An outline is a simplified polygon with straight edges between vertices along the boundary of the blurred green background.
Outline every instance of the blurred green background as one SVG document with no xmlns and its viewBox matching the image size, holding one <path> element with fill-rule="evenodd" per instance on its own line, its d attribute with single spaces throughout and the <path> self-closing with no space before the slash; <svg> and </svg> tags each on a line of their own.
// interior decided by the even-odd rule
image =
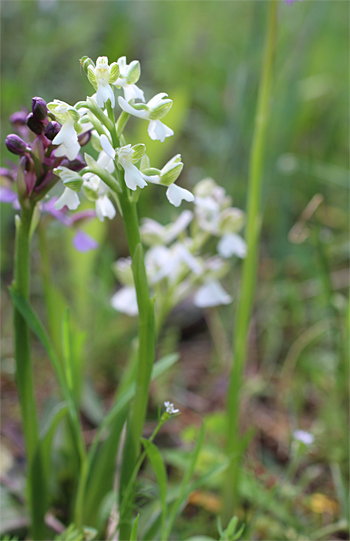
<svg viewBox="0 0 350 541">
<path fill-rule="evenodd" d="M 320 443 L 317 459 L 329 464 L 340 463 L 346 476 L 348 447 L 344 432 L 346 421 L 347 385 L 346 350 L 344 345 L 348 257 L 349 65 L 349 11 L 347 2 L 318 0 L 279 5 L 279 24 L 270 122 L 268 127 L 262 196 L 263 220 L 254 323 L 253 353 L 249 359 L 251 370 L 246 392 L 256 400 L 277 395 L 269 379 L 276 366 L 291 358 L 296 367 L 293 381 L 289 381 L 293 404 L 287 403 L 294 414 L 316 422 Z M 157 92 L 167 92 L 175 102 L 166 122 L 176 133 L 163 144 L 149 140 L 145 125 L 133 119 L 128 124 L 128 136 L 131 143 L 145 141 L 153 166 L 160 167 L 176 153 L 181 153 L 185 167 L 178 183 L 189 189 L 202 178 L 210 175 L 232 195 L 235 207 L 246 208 L 248 165 L 266 25 L 267 1 L 48 1 L 16 1 L 1 2 L 1 165 L 13 158 L 4 146 L 4 139 L 11 131 L 8 116 L 23 106 L 30 108 L 32 96 L 40 96 L 49 101 L 57 98 L 72 104 L 93 92 L 79 63 L 81 56 L 108 56 L 111 63 L 123 55 L 141 62 L 140 85 L 148 101 Z M 102 242 L 98 253 L 86 255 L 76 254 L 70 246 L 71 234 L 56 224 L 50 224 L 48 231 L 51 264 L 58 289 L 70 297 L 80 328 L 87 336 L 87 352 L 92 365 L 102 367 L 115 378 L 115 346 L 126 352 L 135 330 L 134 322 L 113 312 L 108 303 L 116 284 L 110 266 L 116 258 L 128 254 L 120 219 L 112 222 L 90 224 L 87 230 Z M 13 210 L 6 205 L 1 205 L 1 267 L 5 286 L 11 281 L 13 245 Z M 164 192 L 151 187 L 140 196 L 140 214 L 167 223 L 177 212 L 164 197 Z M 308 232 L 304 243 L 291 243 L 287 235 L 315 194 L 322 194 L 324 199 L 316 214 L 307 224 Z M 41 309 L 40 261 L 34 244 L 33 299 Z M 329 331 L 317 333 L 317 324 L 327 318 L 331 321 Z M 3 326 L 4 341 L 10 336 L 10 319 L 5 315 Z M 231 311 L 225 320 L 228 334 L 232 326 Z M 6 340 L 4 357 L 10 356 L 10 346 Z M 10 305 L 4 292 L 4 313 Z M 271 464 L 270 458 L 264 455 L 262 461 Z M 168 336 L 169 343 L 174 344 L 174 337 Z"/>
</svg>

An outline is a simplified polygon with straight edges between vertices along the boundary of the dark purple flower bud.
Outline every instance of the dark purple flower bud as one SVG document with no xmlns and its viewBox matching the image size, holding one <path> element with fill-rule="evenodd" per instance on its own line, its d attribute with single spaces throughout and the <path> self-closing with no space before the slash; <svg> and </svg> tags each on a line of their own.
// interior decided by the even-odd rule
<svg viewBox="0 0 350 541">
<path fill-rule="evenodd" d="M 67 162 L 69 163 L 65 166 L 67 167 L 73 171 L 75 171 L 77 172 L 81 170 L 85 167 L 86 167 L 86 163 L 85 162 L 80 154 L 78 154 L 76 158 L 73 160 Z M 64 165 L 62 161 L 61 165 Z"/>
<path fill-rule="evenodd" d="M 58 122 L 54 121 L 52 121 L 48 123 L 44 131 L 44 135 L 51 141 L 54 139 L 59 132 L 61 128 L 61 126 Z"/>
<path fill-rule="evenodd" d="M 11 134 L 6 137 L 5 143 L 8 150 L 13 153 L 17 155 L 22 155 L 26 152 L 30 150 L 30 149 L 25 141 L 24 141 L 18 136 L 14 134 Z"/>
<path fill-rule="evenodd" d="M 45 128 L 44 124 L 39 120 L 38 120 L 34 117 L 33 113 L 30 113 L 27 117 L 27 125 L 35 134 L 40 135 L 42 134 Z"/>
<path fill-rule="evenodd" d="M 28 113 L 27 109 L 13 113 L 9 118 L 10 121 L 13 125 L 18 126 L 22 126 L 26 125 L 26 121 Z"/>
<path fill-rule="evenodd" d="M 87 130 L 89 131 L 83 133 L 78 136 L 78 141 L 81 147 L 84 146 L 89 143 L 89 142 L 91 138 L 91 130 Z"/>
<path fill-rule="evenodd" d="M 47 115 L 47 107 L 46 103 L 42 98 L 38 97 L 34 97 L 33 99 L 32 97 L 32 112 L 36 120 L 42 121 L 46 119 Z"/>
</svg>

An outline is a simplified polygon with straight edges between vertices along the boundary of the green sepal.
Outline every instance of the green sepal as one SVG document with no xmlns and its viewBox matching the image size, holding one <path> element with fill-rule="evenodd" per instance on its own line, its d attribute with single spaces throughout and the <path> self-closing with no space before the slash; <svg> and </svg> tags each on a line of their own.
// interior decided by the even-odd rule
<svg viewBox="0 0 350 541">
<path fill-rule="evenodd" d="M 176 181 L 179 176 L 180 175 L 183 168 L 183 163 L 181 162 L 179 163 L 174 163 L 174 164 L 165 174 L 161 174 L 160 177 L 160 184 L 167 186 L 169 186 Z"/>
<path fill-rule="evenodd" d="M 63 182 L 65 186 L 76 192 L 79 192 L 83 183 L 83 181 L 82 179 L 75 178 L 67 181 L 65 181 Z"/>
<path fill-rule="evenodd" d="M 76 122 L 79 122 L 80 118 L 79 112 L 74 109 L 75 108 L 71 108 L 67 110 L 69 111 L 68 112 L 76 124 Z"/>
<path fill-rule="evenodd" d="M 149 167 L 145 169 L 143 169 L 141 168 L 143 174 L 148 175 L 146 176 L 151 176 L 155 175 L 160 176 L 161 172 L 159 169 Z"/>
<path fill-rule="evenodd" d="M 116 62 L 113 62 L 110 66 L 110 70 L 109 83 L 113 83 L 112 84 L 116 82 L 118 78 L 120 73 L 119 66 Z"/>
<path fill-rule="evenodd" d="M 133 145 L 132 148 L 133 152 L 132 157 L 132 163 L 136 163 L 140 160 L 141 160 L 144 155 L 146 151 L 146 147 L 144 144 L 140 143 L 139 144 Z"/>
<path fill-rule="evenodd" d="M 149 111 L 149 107 L 145 104 L 141 103 L 137 103 L 135 104 L 131 104 L 134 109 L 142 111 Z"/>
<path fill-rule="evenodd" d="M 150 111 L 149 118 L 151 120 L 158 120 L 164 117 L 168 112 L 171 108 L 173 104 L 173 101 L 169 99 L 170 100 L 162 100 L 161 104 L 155 108 Z"/>
<path fill-rule="evenodd" d="M 84 184 L 83 187 L 83 191 L 88 200 L 92 202 L 96 202 L 98 198 L 98 192 L 88 186 L 89 185 Z"/>
<path fill-rule="evenodd" d="M 91 142 L 93 148 L 99 153 L 103 151 L 103 149 L 100 142 L 100 138 L 94 133 L 92 132 L 91 138 L 90 142 Z"/>
<path fill-rule="evenodd" d="M 141 72 L 140 64 L 139 61 L 132 61 L 129 66 L 127 75 L 126 80 L 128 84 L 134 84 L 139 80 Z"/>
<path fill-rule="evenodd" d="M 84 70 L 87 75 L 89 66 L 92 66 L 94 68 L 95 68 L 95 64 L 88 56 L 84 56 L 80 59 L 80 63 Z"/>
<path fill-rule="evenodd" d="M 140 166 L 140 170 L 143 172 L 148 169 L 150 168 L 150 162 L 149 158 L 146 153 L 142 158 L 141 161 Z"/>
<path fill-rule="evenodd" d="M 98 87 L 97 80 L 95 74 L 94 69 L 90 64 L 88 67 L 87 74 L 89 82 L 92 84 L 95 89 L 96 91 Z"/>
</svg>

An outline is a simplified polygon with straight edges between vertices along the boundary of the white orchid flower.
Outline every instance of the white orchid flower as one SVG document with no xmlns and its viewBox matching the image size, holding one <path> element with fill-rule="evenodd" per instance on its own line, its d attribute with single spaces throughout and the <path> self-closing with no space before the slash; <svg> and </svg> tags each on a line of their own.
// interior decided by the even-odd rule
<svg viewBox="0 0 350 541">
<path fill-rule="evenodd" d="M 108 195 L 110 191 L 109 187 L 101 180 L 99 176 L 92 173 L 87 173 L 83 175 L 84 182 L 83 186 L 86 192 L 90 194 L 95 202 L 96 217 L 103 222 L 105 217 L 112 219 L 116 216 L 116 211 L 114 206 Z M 97 164 L 109 173 L 113 173 L 115 169 L 114 161 L 102 150 L 97 160 Z"/>
<path fill-rule="evenodd" d="M 56 117 L 63 126 L 52 142 L 53 145 L 58 145 L 58 149 L 55 149 L 55 157 L 67 156 L 68 160 L 74 160 L 78 154 L 81 148 L 78 142 L 78 136 L 74 126 L 74 123 L 79 121 L 80 117 L 79 113 L 72 107 L 66 103 L 59 100 L 55 100 L 48 104 L 48 108 Z"/>
<path fill-rule="evenodd" d="M 125 173 L 124 177 L 126 185 L 133 191 L 137 189 L 137 187 L 144 188 L 147 184 L 140 172 L 137 168 L 132 162 L 134 151 L 130 144 L 122 147 L 118 150 L 118 160 L 119 164 L 124 168 Z M 116 153 L 106 135 L 103 134 L 100 138 L 101 145 L 107 155 L 113 160 L 115 159 Z"/>
<path fill-rule="evenodd" d="M 108 63 L 108 57 L 102 56 L 97 58 L 96 66 L 89 64 L 87 74 L 90 82 L 92 83 L 96 90 L 96 94 L 94 95 L 94 99 L 99 107 L 102 109 L 109 98 L 113 109 L 115 105 L 115 99 L 114 92 L 110 84 L 115 82 L 119 74 L 119 67 L 116 62 L 110 65 Z"/>
<path fill-rule="evenodd" d="M 314 441 L 314 436 L 310 433 L 306 431 L 302 430 L 298 430 L 294 431 L 293 436 L 294 439 L 308 446 L 311 445 Z"/>
<path fill-rule="evenodd" d="M 193 218 L 193 213 L 188 210 L 184 210 L 173 223 L 166 226 L 160 224 L 154 220 L 147 218 L 144 219 L 140 228 L 140 232 L 143 240 L 147 245 L 158 244 L 163 244 L 168 245 L 180 235 L 189 225 Z"/>
<path fill-rule="evenodd" d="M 140 63 L 137 61 L 133 61 L 129 64 L 126 63 L 126 56 L 119 58 L 117 62 L 120 71 L 119 76 L 117 80 L 114 85 L 119 88 L 123 88 L 125 100 L 128 102 L 132 99 L 138 99 L 145 103 L 144 93 L 135 83 L 137 82 L 140 76 Z"/>
<path fill-rule="evenodd" d="M 194 303 L 196 306 L 201 308 L 212 307 L 224 304 L 228 304 L 232 302 L 232 298 L 223 288 L 220 283 L 216 280 L 212 280 L 207 282 L 199 288 L 194 297 Z"/>
<path fill-rule="evenodd" d="M 181 155 L 179 154 L 171 159 L 157 174 L 148 175 L 144 173 L 141 173 L 144 179 L 151 183 L 164 186 L 168 186 L 166 193 L 166 196 L 171 204 L 178 208 L 183 200 L 190 202 L 194 201 L 194 196 L 190 191 L 175 185 L 175 181 L 179 176 L 183 168 L 183 164 L 181 161 Z"/>
<path fill-rule="evenodd" d="M 235 233 L 228 233 L 223 235 L 218 244 L 217 249 L 220 256 L 227 259 L 234 255 L 240 258 L 245 258 L 247 254 L 247 247 L 246 243 L 242 237 Z"/>
<path fill-rule="evenodd" d="M 138 307 L 137 300 L 136 291 L 134 287 L 122 287 L 118 292 L 114 294 L 111 300 L 111 304 L 114 309 L 122 313 L 124 313 L 130 316 L 138 316 Z"/>
<path fill-rule="evenodd" d="M 118 99 L 118 103 L 123 110 L 129 114 L 149 121 L 148 131 L 149 135 L 152 140 L 159 140 L 164 143 L 165 138 L 173 135 L 174 133 L 172 129 L 163 124 L 160 120 L 168 112 L 172 105 L 172 99 L 163 99 L 168 95 L 165 93 L 160 93 L 155 96 L 145 105 L 142 104 L 132 105 L 126 101 L 123 97 L 119 96 Z"/>
</svg>

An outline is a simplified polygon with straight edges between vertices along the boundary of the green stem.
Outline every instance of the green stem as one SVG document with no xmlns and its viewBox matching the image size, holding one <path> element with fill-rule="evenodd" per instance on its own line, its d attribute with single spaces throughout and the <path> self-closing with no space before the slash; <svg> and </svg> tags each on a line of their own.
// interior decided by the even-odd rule
<svg viewBox="0 0 350 541">
<path fill-rule="evenodd" d="M 150 296 L 139 229 L 139 223 L 137 213 L 136 203 L 131 200 L 128 187 L 126 186 L 122 170 L 116 165 L 117 178 L 122 189 L 119 199 L 124 221 L 127 239 L 132 260 L 132 267 L 139 311 L 138 354 L 135 398 L 130 411 L 123 454 L 120 481 L 120 502 L 124 500 L 124 495 L 136 464 L 140 449 L 140 442 L 147 410 L 150 379 L 155 353 L 154 307 Z M 120 539 L 129 539 L 131 531 L 132 502 L 120 516 Z M 107 108 L 109 119 L 113 127 L 111 134 L 114 148 L 121 145 L 116 129 L 113 109 L 108 101 Z"/>
<path fill-rule="evenodd" d="M 269 4 L 268 27 L 265 45 L 264 56 L 255 121 L 254 134 L 250 158 L 247 212 L 246 240 L 247 244 L 247 256 L 243 263 L 241 293 L 238 304 L 234 334 L 233 352 L 234 356 L 227 398 L 227 415 L 228 419 L 227 434 L 227 453 L 232 459 L 227 473 L 224 491 L 224 518 L 227 522 L 233 514 L 237 499 L 238 478 L 241 450 L 238 431 L 239 411 L 239 397 L 245 360 L 247 351 L 247 338 L 253 298 L 255 289 L 258 246 L 261 225 L 260 206 L 260 196 L 267 124 L 270 104 L 273 62 L 277 25 L 277 0 L 270 0 Z"/>
<path fill-rule="evenodd" d="M 14 344 L 16 364 L 16 381 L 18 389 L 27 461 L 27 496 L 31 519 L 32 539 L 45 539 L 45 525 L 36 512 L 36 504 L 34 500 L 35 490 L 35 479 L 30 475 L 39 440 L 39 433 L 38 420 L 34 389 L 30 345 L 29 327 L 19 311 L 15 307 L 14 312 Z M 35 206 L 22 207 L 21 219 L 16 215 L 16 230 L 14 276 L 14 286 L 25 299 L 29 301 L 30 267 L 30 230 Z"/>
</svg>

